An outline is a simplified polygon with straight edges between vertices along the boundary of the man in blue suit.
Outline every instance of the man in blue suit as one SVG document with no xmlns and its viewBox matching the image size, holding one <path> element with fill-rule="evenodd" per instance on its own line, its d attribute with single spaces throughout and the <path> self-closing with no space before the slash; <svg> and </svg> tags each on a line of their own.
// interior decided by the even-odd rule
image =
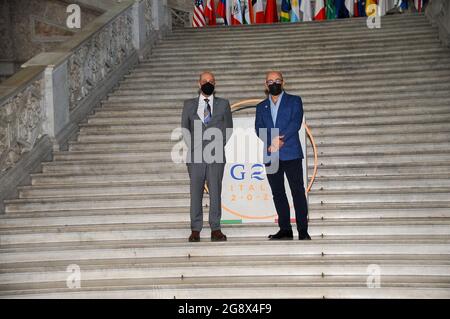
<svg viewBox="0 0 450 319">
<path fill-rule="evenodd" d="M 270 240 L 280 240 L 293 239 L 292 227 L 290 221 L 290 209 L 284 185 L 284 174 L 287 177 L 293 198 L 296 217 L 296 222 L 300 240 L 311 240 L 308 231 L 308 213 L 302 167 L 303 154 L 299 136 L 299 131 L 301 127 L 303 118 L 303 110 L 302 101 L 299 96 L 291 95 L 284 91 L 284 81 L 281 72 L 273 71 L 267 73 L 265 86 L 269 94 L 268 98 L 257 105 L 255 127 L 257 135 L 264 141 L 265 159 L 266 168 L 272 166 L 274 161 L 278 161 L 278 169 L 273 171 L 266 169 L 267 176 L 272 192 L 274 202 L 278 216 L 279 232 L 273 235 L 269 235 Z"/>
</svg>

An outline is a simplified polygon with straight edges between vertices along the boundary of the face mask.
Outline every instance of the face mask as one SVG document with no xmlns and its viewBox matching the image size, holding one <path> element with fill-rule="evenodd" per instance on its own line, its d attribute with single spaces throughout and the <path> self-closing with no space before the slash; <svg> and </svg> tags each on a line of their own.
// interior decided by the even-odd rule
<svg viewBox="0 0 450 319">
<path fill-rule="evenodd" d="M 273 96 L 277 96 L 281 94 L 282 90 L 282 85 L 280 84 L 274 83 L 268 86 L 269 90 L 269 93 Z"/>
<path fill-rule="evenodd" d="M 210 96 L 214 91 L 215 90 L 215 86 L 212 84 L 208 82 L 207 82 L 201 86 L 201 90 L 205 95 Z"/>
</svg>

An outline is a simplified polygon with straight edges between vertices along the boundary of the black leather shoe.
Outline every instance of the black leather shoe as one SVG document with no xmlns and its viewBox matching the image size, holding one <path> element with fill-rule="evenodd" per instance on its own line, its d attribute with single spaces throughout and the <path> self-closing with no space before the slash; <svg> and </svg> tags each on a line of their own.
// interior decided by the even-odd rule
<svg viewBox="0 0 450 319">
<path fill-rule="evenodd" d="M 220 231 L 222 230 L 216 230 L 211 232 L 211 241 L 227 241 L 227 237 Z"/>
<path fill-rule="evenodd" d="M 309 234 L 307 233 L 305 234 L 299 234 L 299 240 L 311 240 L 311 238 Z"/>
<path fill-rule="evenodd" d="M 188 242 L 199 242 L 200 240 L 200 232 L 198 231 L 192 231 L 190 236 L 188 240 L 190 241 Z"/>
<path fill-rule="evenodd" d="M 293 239 L 293 235 L 292 231 L 283 231 L 281 230 L 276 233 L 277 234 L 270 235 L 268 236 L 269 240 L 291 240 Z"/>
</svg>

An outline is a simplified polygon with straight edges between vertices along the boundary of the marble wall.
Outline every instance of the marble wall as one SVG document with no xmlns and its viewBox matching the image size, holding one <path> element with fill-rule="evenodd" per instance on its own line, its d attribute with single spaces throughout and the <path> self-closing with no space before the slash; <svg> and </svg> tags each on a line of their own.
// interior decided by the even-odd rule
<svg viewBox="0 0 450 319">
<path fill-rule="evenodd" d="M 39 53 L 50 51 L 62 42 L 80 30 L 66 28 L 66 20 L 68 16 L 66 9 L 69 3 L 61 0 L 0 0 L 0 11 L 2 16 L 0 19 L 0 41 L 7 44 L 0 47 L 0 60 L 9 60 L 13 59 L 16 62 L 23 63 Z M 81 18 L 81 26 L 82 28 L 102 13 L 91 8 L 86 8 L 82 7 Z M 69 1 L 73 4 L 77 1 Z"/>
</svg>

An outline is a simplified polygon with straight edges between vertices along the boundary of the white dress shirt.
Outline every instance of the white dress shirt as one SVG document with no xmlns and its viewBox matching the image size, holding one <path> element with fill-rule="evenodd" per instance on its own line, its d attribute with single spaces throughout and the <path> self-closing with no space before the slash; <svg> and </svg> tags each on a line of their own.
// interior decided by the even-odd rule
<svg viewBox="0 0 450 319">
<path fill-rule="evenodd" d="M 207 99 L 209 100 L 209 104 L 211 108 L 211 118 L 213 114 L 213 106 L 214 96 L 212 95 L 208 97 L 206 97 L 202 94 L 200 94 L 199 98 L 199 102 L 198 106 L 197 113 L 202 122 L 204 122 L 204 113 L 206 105 L 205 99 Z"/>
</svg>

